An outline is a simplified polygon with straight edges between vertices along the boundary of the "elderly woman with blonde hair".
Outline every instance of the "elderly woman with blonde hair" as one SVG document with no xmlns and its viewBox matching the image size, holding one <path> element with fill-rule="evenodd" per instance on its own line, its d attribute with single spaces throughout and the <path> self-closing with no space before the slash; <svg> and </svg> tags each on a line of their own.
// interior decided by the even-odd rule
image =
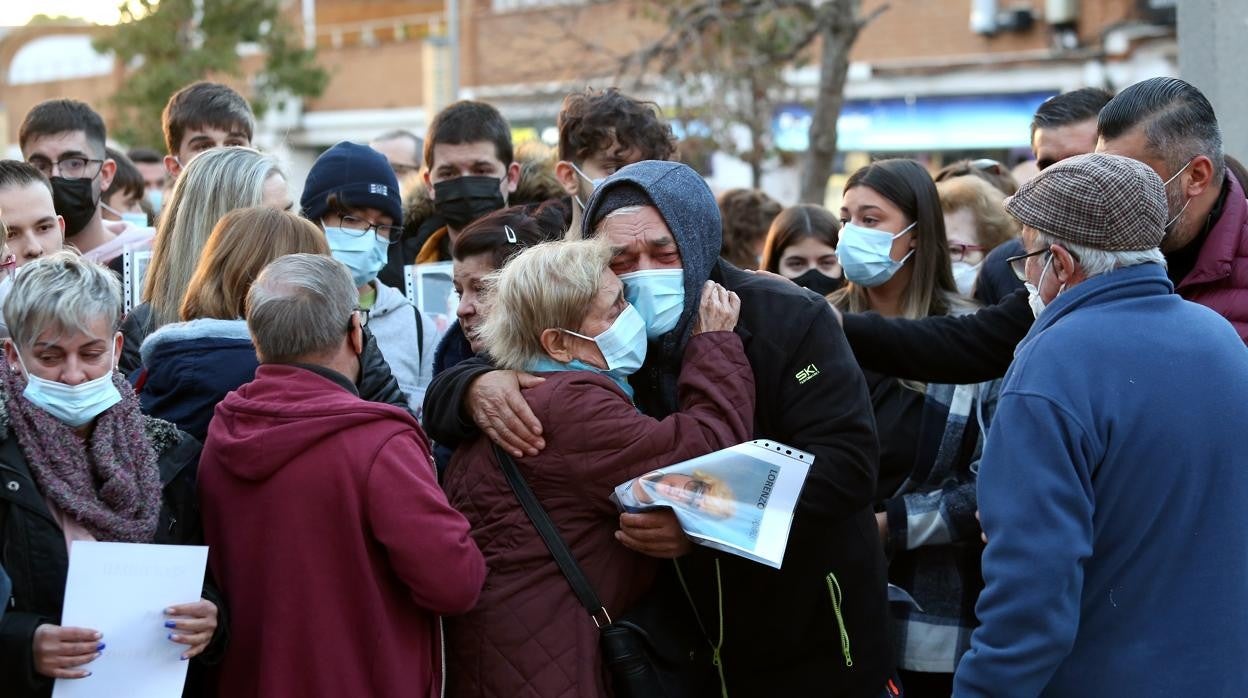
<svg viewBox="0 0 1248 698">
<path fill-rule="evenodd" d="M 200 448 L 197 442 L 170 423 L 142 415 L 134 392 L 115 368 L 122 341 L 118 328 L 121 303 L 121 285 L 112 271 L 65 250 L 29 263 L 17 276 L 2 309 L 13 338 L 5 343 L 6 365 L 0 372 L 0 548 L 14 591 L 0 625 L 0 683 L 9 697 L 50 696 L 54 680 L 76 680 L 91 674 L 91 663 L 107 652 L 108 638 L 94 628 L 66 627 L 60 624 L 71 544 L 80 541 L 173 544 L 203 544 L 194 487 Z M 200 656 L 224 632 L 218 621 L 218 603 L 205 598 L 169 607 L 152 607 L 151 633 L 167 633 L 170 642 L 180 644 L 183 659 Z M 199 691 L 198 660 L 193 663 L 187 692 Z"/>
<path fill-rule="evenodd" d="M 524 391 L 524 398 L 545 427 L 546 447 L 539 455 L 519 459 L 516 465 L 611 614 L 624 614 L 653 583 L 658 561 L 629 550 L 615 540 L 618 512 L 608 497 L 616 485 L 656 469 L 745 441 L 753 433 L 754 383 L 741 338 L 733 332 L 739 310 L 737 296 L 708 281 L 680 374 L 681 410 L 660 421 L 641 414 L 632 403 L 629 376 L 642 365 L 648 344 L 643 320 L 623 296 L 622 282 L 609 270 L 610 250 L 599 240 L 545 243 L 522 252 L 492 278 L 489 314 L 479 332 L 486 351 L 500 367 L 539 373 L 546 380 Z M 444 479 L 449 501 L 467 516 L 490 571 L 477 608 L 450 622 L 448 655 L 452 695 L 609 696 L 596 631 L 511 489 L 485 436 L 457 450 Z"/>
</svg>

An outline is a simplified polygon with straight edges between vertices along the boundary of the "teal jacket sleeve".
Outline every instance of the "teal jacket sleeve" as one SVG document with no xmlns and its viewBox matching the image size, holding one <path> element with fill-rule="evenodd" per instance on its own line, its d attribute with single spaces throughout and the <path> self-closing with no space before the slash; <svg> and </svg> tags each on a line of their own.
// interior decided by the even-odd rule
<svg viewBox="0 0 1248 698">
<path fill-rule="evenodd" d="M 1075 414 L 1042 394 L 1009 391 L 1002 395 L 984 453 L 978 481 L 978 499 L 983 528 L 988 540 L 982 564 L 985 587 L 975 608 L 980 623 L 956 672 L 954 694 L 960 698 L 1030 698 L 1040 695 L 1075 642 L 1079 622 L 1085 562 L 1091 557 L 1094 507 L 1091 473 L 1100 452 L 1091 433 Z"/>
</svg>

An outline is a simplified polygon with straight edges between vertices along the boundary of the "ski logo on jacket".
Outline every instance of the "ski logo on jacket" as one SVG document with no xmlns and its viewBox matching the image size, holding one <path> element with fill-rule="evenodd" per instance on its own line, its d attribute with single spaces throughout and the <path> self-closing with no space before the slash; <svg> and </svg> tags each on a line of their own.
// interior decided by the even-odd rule
<svg viewBox="0 0 1248 698">
<path fill-rule="evenodd" d="M 820 373 L 818 368 L 812 363 L 808 366 L 797 373 L 796 378 L 799 384 L 804 384 L 813 378 L 817 377 Z"/>
</svg>

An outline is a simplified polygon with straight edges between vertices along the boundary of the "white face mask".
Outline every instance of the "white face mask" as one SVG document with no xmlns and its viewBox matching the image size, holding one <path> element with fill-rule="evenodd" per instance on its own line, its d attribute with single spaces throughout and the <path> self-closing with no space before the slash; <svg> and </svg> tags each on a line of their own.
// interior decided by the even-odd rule
<svg viewBox="0 0 1248 698">
<path fill-rule="evenodd" d="M 963 295 L 970 296 L 974 289 L 975 283 L 978 277 L 982 262 L 973 265 L 964 261 L 952 262 L 952 270 L 955 282 L 959 292 Z"/>
<path fill-rule="evenodd" d="M 584 180 L 590 184 L 591 188 L 591 193 L 599 187 L 604 182 L 606 178 L 600 178 L 594 179 L 589 177 L 576 165 L 570 162 L 567 164 L 569 164 L 576 173 L 578 175 Z M 578 195 L 573 197 L 580 206 L 584 211 L 585 203 Z"/>
<path fill-rule="evenodd" d="M 1047 305 L 1042 298 L 1037 285 L 1033 285 L 1029 282 L 1024 282 L 1024 285 L 1027 290 L 1029 295 L 1028 299 L 1029 305 L 1035 317 L 1039 318 L 1040 314 L 1046 309 Z M 1046 262 L 1038 281 L 1038 286 L 1042 286 L 1044 277 L 1051 264 L 1052 259 L 1051 255 Z M 1059 295 L 1064 289 L 1064 284 L 1058 290 Z"/>
<path fill-rule="evenodd" d="M 1164 229 L 1168 235 L 1171 232 L 1174 226 L 1182 216 L 1190 203 L 1191 199 L 1187 198 L 1184 202 L 1179 211 L 1165 224 Z M 1169 201 L 1168 185 L 1182 174 L 1189 167 L 1191 163 L 1190 159 L 1183 167 L 1163 183 L 1163 190 L 1165 190 L 1167 197 L 1167 205 Z"/>
<path fill-rule="evenodd" d="M 15 351 L 28 381 L 22 395 L 33 404 L 71 427 L 77 428 L 89 423 L 106 410 L 120 402 L 122 398 L 113 381 L 113 371 L 115 367 L 115 354 L 110 354 L 110 370 L 100 377 L 72 386 L 61 382 L 44 379 L 29 372 L 20 353 Z"/>
</svg>

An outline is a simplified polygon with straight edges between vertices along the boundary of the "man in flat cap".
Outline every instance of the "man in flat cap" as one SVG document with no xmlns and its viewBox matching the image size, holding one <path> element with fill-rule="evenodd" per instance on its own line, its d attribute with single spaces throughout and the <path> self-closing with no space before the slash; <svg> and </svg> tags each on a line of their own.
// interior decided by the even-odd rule
<svg viewBox="0 0 1248 698">
<path fill-rule="evenodd" d="M 1248 677 L 1248 481 L 1248 450 L 1242 446 L 1248 419 L 1248 350 L 1223 316 L 1174 294 L 1159 247 L 1169 218 L 1162 179 L 1143 162 L 1112 155 L 1090 153 L 1053 164 L 1006 201 L 1006 209 L 1022 223 L 1025 254 L 1012 261 L 1029 288 L 1035 320 L 1006 376 L 982 461 L 978 497 L 987 544 L 982 563 L 985 586 L 975 610 L 981 623 L 956 673 L 955 697 L 1240 696 Z"/>
</svg>

